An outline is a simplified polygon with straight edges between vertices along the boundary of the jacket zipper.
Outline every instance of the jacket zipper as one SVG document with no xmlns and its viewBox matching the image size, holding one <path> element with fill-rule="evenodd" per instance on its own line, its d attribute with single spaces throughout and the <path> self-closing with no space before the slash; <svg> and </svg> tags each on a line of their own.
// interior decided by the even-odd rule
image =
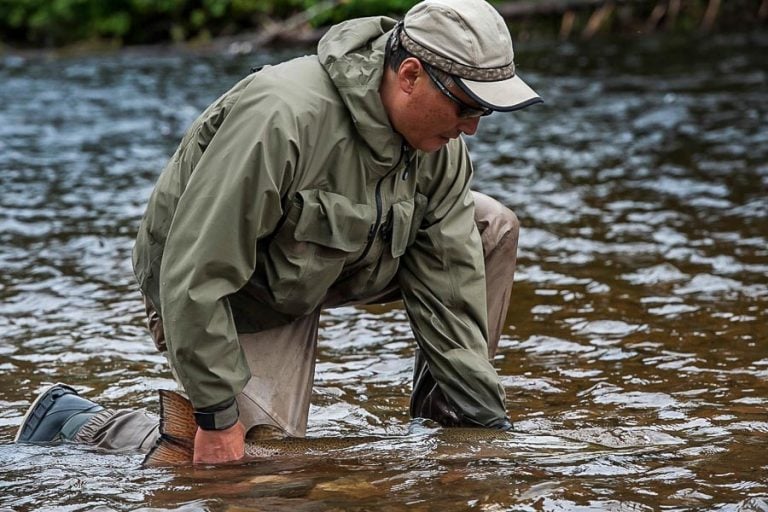
<svg viewBox="0 0 768 512">
<path fill-rule="evenodd" d="M 411 166 L 411 156 L 409 148 L 406 144 L 403 144 L 402 151 L 405 156 L 405 168 L 402 175 L 402 181 L 406 181 L 409 175 L 409 171 Z M 402 160 L 402 154 L 401 157 Z"/>
<path fill-rule="evenodd" d="M 403 160 L 404 156 L 408 156 L 409 151 L 404 141 L 401 146 L 400 156 L 396 164 L 383 176 L 378 180 L 375 189 L 376 213 L 376 220 L 369 230 L 368 236 L 365 248 L 361 255 L 348 266 L 351 267 L 363 260 L 368 254 L 375 240 L 377 234 L 381 226 L 381 219 L 383 214 L 382 209 L 381 186 L 384 180 L 390 176 L 400 165 Z M 406 158 L 406 173 L 409 163 L 409 158 Z"/>
</svg>

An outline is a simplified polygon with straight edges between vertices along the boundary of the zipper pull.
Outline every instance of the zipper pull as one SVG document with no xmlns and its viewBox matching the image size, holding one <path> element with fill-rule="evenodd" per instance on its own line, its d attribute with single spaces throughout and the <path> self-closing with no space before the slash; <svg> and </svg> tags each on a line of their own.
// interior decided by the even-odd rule
<svg viewBox="0 0 768 512">
<path fill-rule="evenodd" d="M 406 181 L 408 177 L 411 164 L 411 157 L 409 147 L 405 144 L 403 144 L 404 157 L 405 161 L 405 168 L 402 177 L 402 181 Z"/>
</svg>

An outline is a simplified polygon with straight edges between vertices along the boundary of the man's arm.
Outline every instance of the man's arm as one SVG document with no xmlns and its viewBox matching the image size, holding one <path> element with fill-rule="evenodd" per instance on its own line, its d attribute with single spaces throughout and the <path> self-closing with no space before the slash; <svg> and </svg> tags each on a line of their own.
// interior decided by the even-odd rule
<svg viewBox="0 0 768 512">
<path fill-rule="evenodd" d="M 273 230 L 281 216 L 281 194 L 291 179 L 298 157 L 295 139 L 295 120 L 290 118 L 290 110 L 275 100 L 244 94 L 220 126 L 196 166 L 180 198 L 169 230 L 160 271 L 160 295 L 164 327 L 170 360 L 198 415 L 198 424 L 205 430 L 196 437 L 196 452 L 200 452 L 198 443 L 216 444 L 215 439 L 229 433 L 238 425 L 235 397 L 250 379 L 250 372 L 239 343 L 234 321 L 227 297 L 241 288 L 250 278 L 256 263 L 256 249 L 258 241 Z M 235 446 L 234 455 L 242 450 Z M 222 462 L 208 459 L 200 462 Z"/>
<path fill-rule="evenodd" d="M 460 412 L 466 422 L 491 427 L 508 424 L 504 402 L 504 390 L 494 369 L 488 360 L 487 338 L 488 334 L 483 254 L 481 241 L 474 220 L 473 200 L 470 191 L 471 167 L 465 147 L 462 141 L 459 148 L 446 148 L 437 155 L 430 155 L 438 169 L 434 187 L 430 192 L 429 208 L 415 241 L 403 257 L 399 278 L 405 304 L 416 340 L 441 391 Z"/>
</svg>

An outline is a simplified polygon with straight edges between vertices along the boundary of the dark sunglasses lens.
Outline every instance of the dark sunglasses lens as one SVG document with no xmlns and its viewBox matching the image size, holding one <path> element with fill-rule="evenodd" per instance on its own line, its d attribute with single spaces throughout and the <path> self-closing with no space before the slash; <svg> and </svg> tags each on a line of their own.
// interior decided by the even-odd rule
<svg viewBox="0 0 768 512">
<path fill-rule="evenodd" d="M 493 113 L 493 110 L 488 108 L 478 108 L 467 105 L 464 101 L 459 98 L 452 93 L 448 89 L 426 66 L 424 69 L 431 80 L 437 87 L 441 93 L 458 105 L 459 109 L 459 117 L 466 118 L 471 118 L 487 116 Z"/>
<path fill-rule="evenodd" d="M 469 118 L 484 117 L 489 115 L 493 113 L 493 110 L 486 108 L 480 109 L 467 106 L 460 106 L 459 116 L 463 118 Z"/>
</svg>

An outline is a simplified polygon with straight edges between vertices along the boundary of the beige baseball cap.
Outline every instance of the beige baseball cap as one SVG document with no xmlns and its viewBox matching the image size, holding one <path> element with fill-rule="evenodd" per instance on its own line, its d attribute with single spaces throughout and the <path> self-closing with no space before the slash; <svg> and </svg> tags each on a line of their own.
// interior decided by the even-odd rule
<svg viewBox="0 0 768 512">
<path fill-rule="evenodd" d="M 406 13 L 399 35 L 399 43 L 410 53 L 421 60 L 453 76 L 458 85 L 473 99 L 483 106 L 498 111 L 514 111 L 543 101 L 539 95 L 515 73 L 513 45 L 509 31 L 501 15 L 486 0 L 426 0 L 417 4 Z"/>
</svg>

